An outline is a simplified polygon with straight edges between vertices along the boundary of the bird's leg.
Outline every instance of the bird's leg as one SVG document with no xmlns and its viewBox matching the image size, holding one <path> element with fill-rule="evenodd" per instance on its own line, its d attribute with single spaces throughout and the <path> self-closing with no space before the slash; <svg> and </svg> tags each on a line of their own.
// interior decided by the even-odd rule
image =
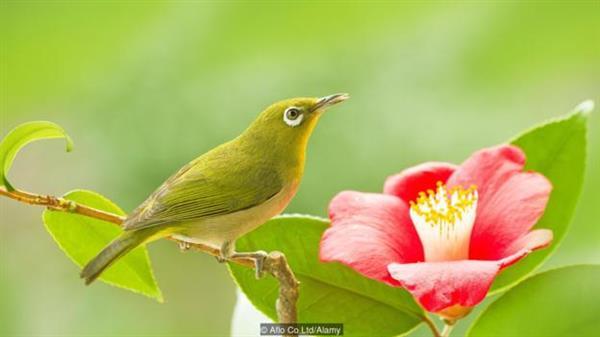
<svg viewBox="0 0 600 337">
<path fill-rule="evenodd" d="M 239 258 L 249 258 L 254 260 L 255 264 L 255 268 L 256 278 L 259 279 L 263 276 L 263 271 L 264 263 L 268 255 L 265 251 L 247 252 L 234 252 L 234 243 L 230 241 L 225 241 L 222 245 L 219 252 L 219 256 L 215 257 L 221 264 L 222 263 L 228 260 Z"/>
<path fill-rule="evenodd" d="M 263 271 L 264 263 L 269 254 L 264 251 L 256 251 L 254 252 L 235 252 L 229 257 L 233 259 L 238 258 L 250 258 L 254 260 L 255 264 L 255 275 L 258 280 L 263 277 Z"/>
</svg>

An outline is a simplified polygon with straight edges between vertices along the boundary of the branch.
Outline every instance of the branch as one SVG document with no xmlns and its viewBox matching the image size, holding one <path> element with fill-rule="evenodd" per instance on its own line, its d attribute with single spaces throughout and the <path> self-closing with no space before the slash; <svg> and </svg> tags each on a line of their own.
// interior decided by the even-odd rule
<svg viewBox="0 0 600 337">
<path fill-rule="evenodd" d="M 288 264 L 284 254 L 277 251 L 270 253 L 264 263 L 263 269 L 277 279 L 279 283 L 279 297 L 277 301 L 276 307 L 279 323 L 297 323 L 297 312 L 296 305 L 299 294 L 298 290 L 299 286 L 299 282 Z M 44 206 L 51 210 L 78 214 L 120 225 L 124 222 L 125 217 L 80 204 L 73 201 L 58 197 L 46 195 L 39 195 L 19 190 L 8 191 L 4 187 L 0 187 L 0 195 L 7 197 L 26 204 Z M 185 245 L 197 251 L 209 254 L 216 257 L 220 256 L 218 248 L 206 245 L 186 242 Z M 228 261 L 247 267 L 255 268 L 254 260 L 250 258 L 235 258 Z M 168 240 L 182 242 L 169 236 Z"/>
<path fill-rule="evenodd" d="M 75 203 L 74 201 L 47 195 L 39 195 L 19 190 L 8 191 L 4 188 L 0 186 L 0 194 L 7 197 L 27 204 L 45 206 L 49 209 L 54 210 L 79 214 L 113 223 L 119 225 L 125 220 L 125 218 L 115 214 L 110 213 L 83 205 Z"/>
</svg>

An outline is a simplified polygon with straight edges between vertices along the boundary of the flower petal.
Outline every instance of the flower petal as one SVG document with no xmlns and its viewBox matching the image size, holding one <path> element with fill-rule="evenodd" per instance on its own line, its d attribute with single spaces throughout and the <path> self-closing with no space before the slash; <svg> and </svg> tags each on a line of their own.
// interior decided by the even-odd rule
<svg viewBox="0 0 600 337">
<path fill-rule="evenodd" d="M 401 264 L 397 263 L 388 264 L 388 270 L 393 278 L 413 295 L 425 309 L 431 312 L 437 312 L 456 305 L 464 307 L 471 307 L 476 305 L 484 299 L 496 275 L 503 269 L 515 263 L 525 257 L 534 250 L 546 247 L 552 241 L 552 231 L 545 229 L 532 231 L 515 242 L 509 248 L 513 250 L 509 255 L 496 261 L 468 260 Z"/>
<path fill-rule="evenodd" d="M 409 291 L 427 311 L 437 312 L 457 304 L 466 307 L 475 306 L 484 299 L 493 281 L 500 269 L 500 262 L 494 261 L 459 260 L 461 261 L 434 262 L 403 264 L 394 263 L 389 265 L 388 269 L 392 277 L 398 281 L 400 285 Z"/>
<path fill-rule="evenodd" d="M 437 181 L 445 183 L 448 178 L 456 169 L 456 165 L 442 162 L 427 162 L 404 170 L 398 174 L 388 177 L 384 185 L 384 193 L 398 196 L 406 202 L 413 201 L 418 198 L 418 193 L 430 189 L 435 190 Z"/>
<path fill-rule="evenodd" d="M 494 194 L 488 194 L 486 199 L 481 198 L 479 203 L 478 212 L 471 237 L 470 254 L 470 259 L 495 260 L 506 256 L 515 251 L 509 247 L 527 234 L 543 214 L 552 188 L 551 184 L 542 174 L 532 173 L 518 173 L 511 176 L 498 189 Z"/>
<path fill-rule="evenodd" d="M 448 179 L 447 186 L 451 188 L 458 185 L 466 188 L 476 184 L 480 200 L 485 198 L 490 193 L 494 193 L 504 182 L 509 177 L 522 171 L 525 161 L 525 154 L 518 147 L 510 145 L 502 145 L 483 149 L 476 152 L 458 167 Z"/>
<path fill-rule="evenodd" d="M 531 252 L 538 249 L 546 247 L 552 242 L 552 231 L 548 229 L 537 229 L 528 233 L 512 243 L 506 250 L 503 255 L 507 257 L 502 259 L 503 262 L 502 269 L 516 262 Z M 515 257 L 521 255 L 523 255 L 518 258 Z"/>
<path fill-rule="evenodd" d="M 473 229 L 470 246 L 470 258 L 481 260 L 497 260 L 507 255 L 506 251 L 512 242 L 527 234 L 543 213 L 551 190 L 551 183 L 541 174 L 530 172 L 522 172 L 525 161 L 525 155 L 518 147 L 510 145 L 502 145 L 481 150 L 475 153 L 462 164 L 448 179 L 447 186 L 451 188 L 458 185 L 466 188 L 476 184 L 479 197 L 477 215 Z"/>
<path fill-rule="evenodd" d="M 391 278 L 387 270 L 387 264 L 394 262 L 415 262 L 423 260 L 423 250 L 419 239 L 410 219 L 407 205 L 399 198 L 382 194 L 375 194 L 346 191 L 337 195 L 331 202 L 329 212 L 332 226 L 326 230 L 321 240 L 320 247 L 320 260 L 325 261 L 337 261 L 345 264 L 368 277 L 394 285 L 399 284 Z"/>
</svg>

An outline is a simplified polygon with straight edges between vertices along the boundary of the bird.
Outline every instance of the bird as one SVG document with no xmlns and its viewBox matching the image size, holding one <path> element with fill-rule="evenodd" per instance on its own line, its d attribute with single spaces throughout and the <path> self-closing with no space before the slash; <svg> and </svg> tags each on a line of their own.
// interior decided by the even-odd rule
<svg viewBox="0 0 600 337">
<path fill-rule="evenodd" d="M 80 275 L 88 286 L 116 261 L 138 246 L 166 237 L 172 237 L 185 243 L 197 243 L 219 248 L 218 261 L 223 262 L 236 258 L 248 258 L 254 261 L 257 279 L 262 275 L 262 267 L 267 256 L 266 252 L 235 252 L 235 240 L 255 229 L 283 211 L 297 192 L 304 171 L 306 151 L 308 140 L 321 116 L 328 108 L 349 98 L 348 94 L 341 93 L 320 97 L 301 97 L 279 101 L 269 106 L 236 138 L 214 148 L 185 165 L 163 183 L 142 203 L 127 216 L 122 225 L 123 232 L 85 265 Z"/>
</svg>

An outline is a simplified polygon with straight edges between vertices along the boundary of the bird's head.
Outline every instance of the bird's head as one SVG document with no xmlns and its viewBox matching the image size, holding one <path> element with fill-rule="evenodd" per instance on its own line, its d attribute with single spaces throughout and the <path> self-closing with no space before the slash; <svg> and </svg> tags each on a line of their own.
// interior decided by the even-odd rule
<svg viewBox="0 0 600 337">
<path fill-rule="evenodd" d="M 255 140 L 259 140 L 266 141 L 272 149 L 292 150 L 292 148 L 303 149 L 318 120 L 328 108 L 349 98 L 349 94 L 335 94 L 319 98 L 293 98 L 277 102 L 266 108 L 250 126 L 246 131 L 246 135 L 250 136 Z"/>
</svg>

